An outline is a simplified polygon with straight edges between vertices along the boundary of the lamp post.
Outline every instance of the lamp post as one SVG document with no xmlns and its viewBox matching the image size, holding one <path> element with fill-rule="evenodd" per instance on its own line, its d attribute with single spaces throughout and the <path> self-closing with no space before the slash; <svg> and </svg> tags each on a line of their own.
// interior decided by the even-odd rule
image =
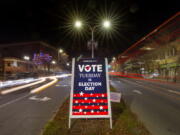
<svg viewBox="0 0 180 135">
<path fill-rule="evenodd" d="M 94 52 L 95 48 L 97 45 L 97 44 L 94 40 L 94 34 L 95 30 L 98 26 L 99 25 L 92 26 L 88 25 L 89 29 L 90 27 L 91 33 L 91 41 L 87 44 L 90 45 L 91 45 L 91 52 L 92 50 L 91 55 L 93 59 L 94 57 Z M 111 27 L 111 22 L 108 20 L 104 20 L 102 24 L 103 28 L 108 29 Z M 81 21 L 79 20 L 75 21 L 75 22 L 74 26 L 78 29 L 82 28 L 82 24 L 83 25 Z"/>
<path fill-rule="evenodd" d="M 59 56 L 60 58 L 59 54 L 61 54 L 65 51 L 63 49 L 59 49 L 58 52 L 58 64 L 59 62 Z"/>
<path fill-rule="evenodd" d="M 91 31 L 91 41 L 90 42 L 91 48 L 92 54 L 91 52 L 92 58 L 94 58 L 94 54 L 95 46 L 96 45 L 98 44 L 94 41 L 94 33 L 96 26 L 93 27 L 89 26 Z"/>
<path fill-rule="evenodd" d="M 54 59 L 52 62 L 51 60 L 52 68 L 53 73 L 55 70 L 56 61 Z"/>
<path fill-rule="evenodd" d="M 25 56 L 22 58 L 26 61 L 30 61 L 30 57 L 29 56 Z M 30 63 L 28 62 L 26 62 L 27 64 L 26 68 L 28 72 L 30 69 Z"/>
</svg>

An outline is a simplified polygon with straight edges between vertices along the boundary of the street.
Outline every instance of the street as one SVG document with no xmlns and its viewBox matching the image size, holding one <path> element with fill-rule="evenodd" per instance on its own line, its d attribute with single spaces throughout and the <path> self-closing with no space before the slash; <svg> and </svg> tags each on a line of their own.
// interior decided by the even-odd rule
<svg viewBox="0 0 180 135">
<path fill-rule="evenodd" d="M 132 111 L 136 114 L 139 120 L 142 121 L 147 128 L 152 134 L 153 135 L 179 135 L 180 133 L 180 116 L 179 118 L 180 110 L 180 85 L 174 84 L 169 84 L 153 82 L 134 79 L 122 78 L 117 78 L 113 77 L 111 80 L 111 85 L 115 87 L 118 91 L 122 92 L 122 94 L 123 98 L 130 107 Z"/>
<path fill-rule="evenodd" d="M 115 87 L 119 92 L 122 92 L 122 96 L 126 103 L 130 106 L 131 110 L 135 113 L 140 121 L 144 123 L 148 130 L 154 135 L 179 135 L 180 131 L 179 127 L 180 123 L 180 116 L 179 118 L 180 110 L 180 86 L 176 84 L 175 85 L 156 82 L 152 82 L 134 79 L 111 77 L 111 85 Z M 70 77 L 65 78 L 61 78 L 57 83 L 52 86 L 47 88 L 40 92 L 36 94 L 31 94 L 30 91 L 33 87 L 30 87 L 20 90 L 4 95 L 0 95 L 0 130 L 2 135 L 36 135 L 40 134 L 43 128 L 47 122 L 52 118 L 59 107 L 63 102 L 69 95 L 70 89 Z"/>
<path fill-rule="evenodd" d="M 59 107 L 63 102 L 69 95 L 70 87 L 70 77 L 66 77 L 68 78 L 60 78 L 60 79 L 57 83 L 52 86 L 47 88 L 40 92 L 36 94 L 32 94 L 31 95 L 30 90 L 32 90 L 32 87 L 30 87 L 20 90 L 4 95 L 0 95 L 0 135 L 36 135 L 40 134 L 43 128 L 50 119 L 52 118 Z"/>
<path fill-rule="evenodd" d="M 0 14 L 1 18 L 0 25 L 0 135 L 74 135 L 74 131 L 78 135 L 180 135 L 180 41 L 180 20 L 179 1 L 151 0 L 89 0 L 85 1 L 71 0 L 28 0 L 24 1 L 10 0 L 0 0 Z M 89 125 L 88 119 L 101 119 L 105 122 L 97 123 L 92 120 Z M 106 118 L 109 122 L 107 126 L 111 128 L 106 128 Z M 80 122 L 75 126 L 76 120 Z M 86 129 L 84 122 L 88 125 Z"/>
</svg>

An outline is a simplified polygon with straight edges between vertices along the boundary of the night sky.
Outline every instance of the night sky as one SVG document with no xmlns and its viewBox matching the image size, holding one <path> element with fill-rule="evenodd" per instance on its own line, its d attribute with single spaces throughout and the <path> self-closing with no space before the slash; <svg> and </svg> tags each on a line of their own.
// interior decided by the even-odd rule
<svg viewBox="0 0 180 135">
<path fill-rule="evenodd" d="M 115 19 L 114 23 L 116 27 L 116 31 L 111 31 L 108 35 L 103 36 L 103 32 L 99 30 L 95 33 L 95 38 L 98 42 L 99 47 L 96 52 L 96 56 L 104 57 L 105 56 L 111 57 L 117 55 L 125 50 L 135 42 L 150 32 L 159 25 L 179 11 L 179 5 L 178 0 L 109 0 L 22 0 L 0 0 L 0 44 L 13 43 L 17 42 L 32 41 L 42 40 L 50 44 L 55 47 L 65 49 L 66 52 L 72 56 L 78 56 L 81 54 L 84 56 L 90 56 L 90 52 L 87 48 L 87 41 L 91 38 L 90 31 L 88 31 L 88 28 L 84 28 L 82 35 L 78 35 L 73 29 L 74 28 L 70 29 L 69 25 L 72 20 L 71 16 L 74 14 L 78 14 L 79 16 L 83 16 L 88 22 L 88 24 L 92 25 L 97 24 L 99 19 L 99 14 L 105 14 L 112 15 Z"/>
</svg>

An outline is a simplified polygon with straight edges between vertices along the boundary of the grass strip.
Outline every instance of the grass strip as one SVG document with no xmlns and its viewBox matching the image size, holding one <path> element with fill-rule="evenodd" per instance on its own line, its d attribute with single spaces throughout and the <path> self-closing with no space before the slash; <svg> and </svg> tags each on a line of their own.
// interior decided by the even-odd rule
<svg viewBox="0 0 180 135">
<path fill-rule="evenodd" d="M 53 120 L 49 121 L 45 127 L 43 131 L 42 135 L 150 135 L 150 134 L 140 121 L 138 121 L 138 119 L 136 115 L 132 113 L 128 106 L 127 107 L 123 100 L 121 100 L 121 103 L 112 103 L 112 113 L 113 125 L 113 129 L 109 129 L 109 119 L 72 119 L 72 122 L 71 129 L 68 129 L 69 108 L 69 99 L 67 99 L 60 108 Z M 111 90 L 115 92 L 115 90 L 111 85 Z"/>
</svg>

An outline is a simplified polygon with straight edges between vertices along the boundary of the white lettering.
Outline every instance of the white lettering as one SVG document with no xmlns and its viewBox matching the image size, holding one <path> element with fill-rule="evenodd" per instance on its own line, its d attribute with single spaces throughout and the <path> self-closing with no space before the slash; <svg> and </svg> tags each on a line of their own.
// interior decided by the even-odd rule
<svg viewBox="0 0 180 135">
<path fill-rule="evenodd" d="M 98 65 L 97 70 L 97 72 L 102 72 L 102 65 Z"/>
<path fill-rule="evenodd" d="M 96 70 L 97 65 L 92 65 L 93 72 L 97 71 Z"/>
<path fill-rule="evenodd" d="M 87 87 L 93 87 L 102 86 L 102 83 L 100 82 L 80 82 L 79 81 L 78 86 Z"/>
<path fill-rule="evenodd" d="M 85 65 L 80 66 L 82 65 L 78 65 L 80 73 L 81 72 L 83 72 L 84 66 Z"/>
<path fill-rule="evenodd" d="M 87 91 L 91 91 L 95 89 L 95 87 L 85 87 L 86 92 Z"/>
<path fill-rule="evenodd" d="M 89 74 L 91 73 L 87 74 L 83 74 L 81 73 L 79 74 L 80 78 L 100 78 L 101 76 L 101 74 L 100 73 L 94 74 Z"/>
<path fill-rule="evenodd" d="M 88 72 L 92 72 L 90 71 L 95 72 L 102 72 L 102 65 L 78 65 L 79 71 L 81 72 L 85 71 Z"/>
</svg>

